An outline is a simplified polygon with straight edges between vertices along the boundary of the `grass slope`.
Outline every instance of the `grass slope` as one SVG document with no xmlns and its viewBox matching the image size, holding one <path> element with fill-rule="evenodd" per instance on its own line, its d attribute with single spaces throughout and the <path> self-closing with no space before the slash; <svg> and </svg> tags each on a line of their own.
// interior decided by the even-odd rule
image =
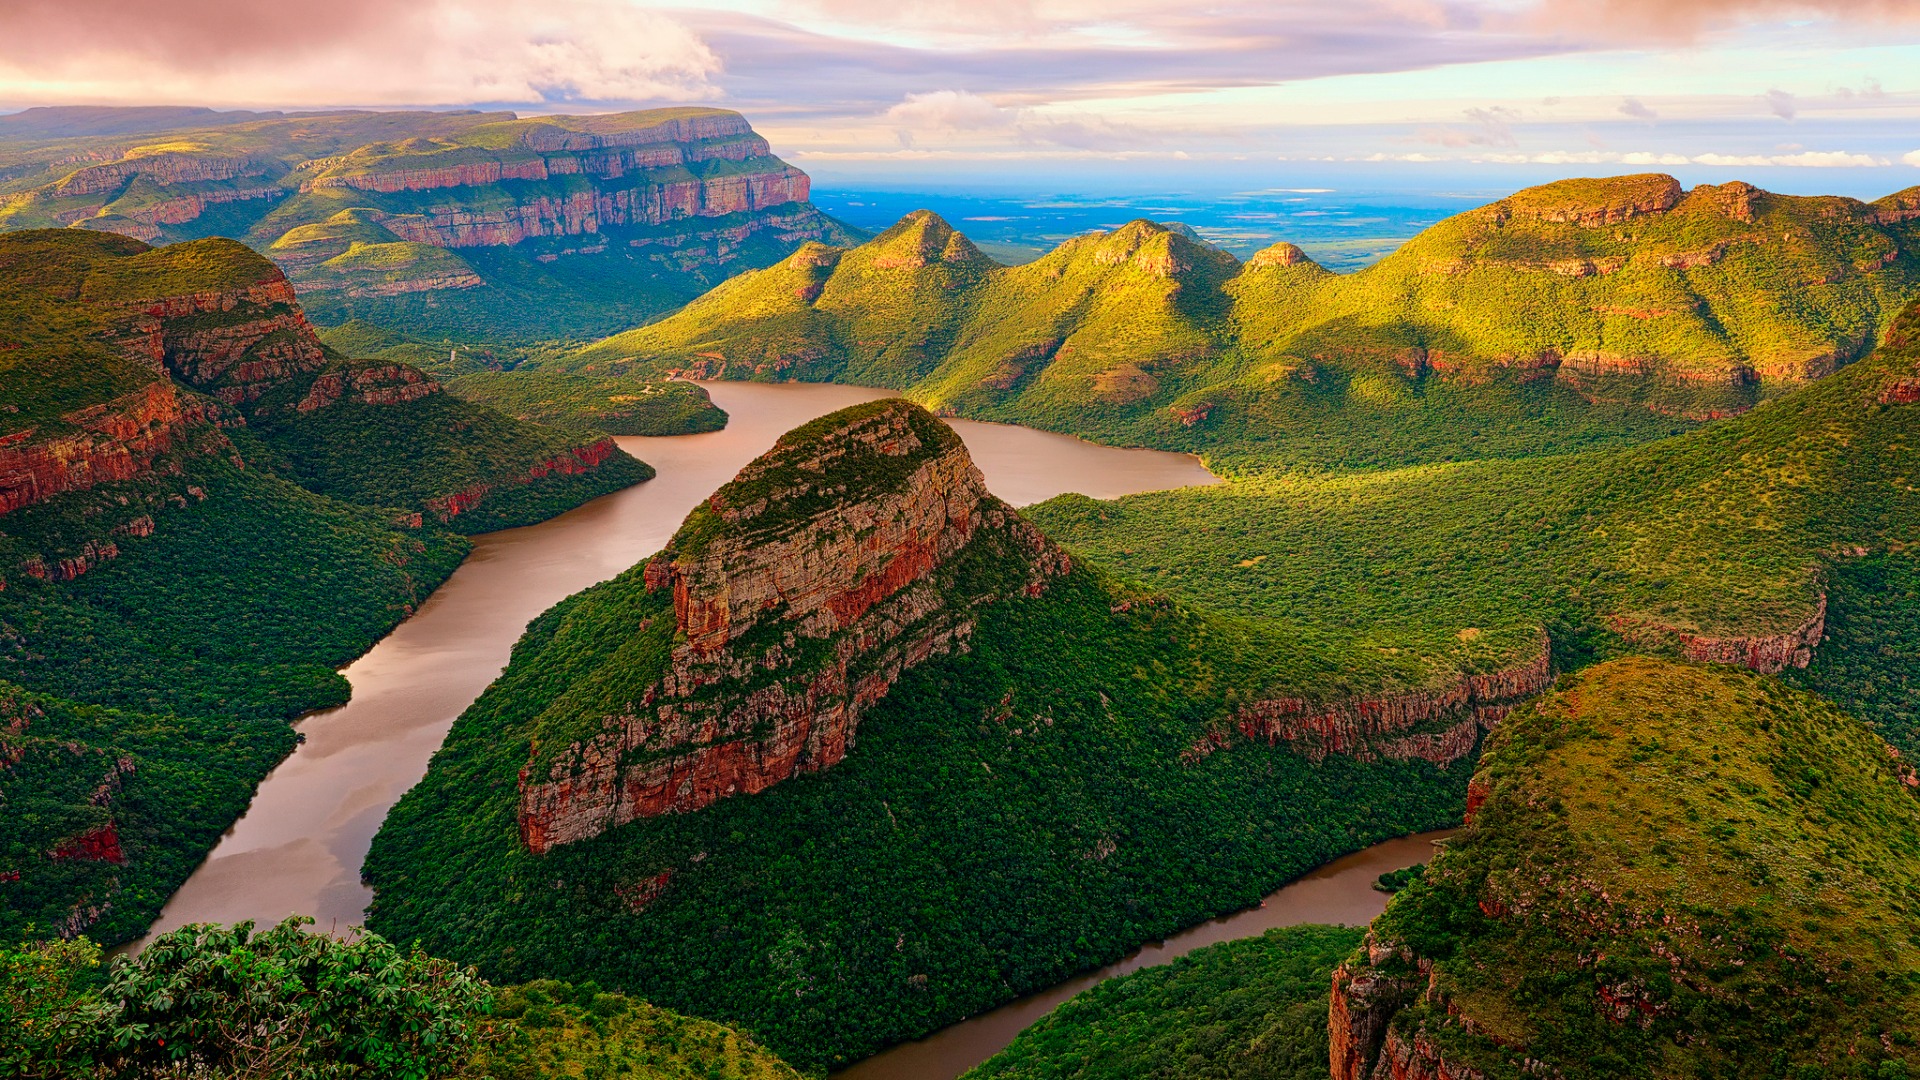
<svg viewBox="0 0 1920 1080">
<path fill-rule="evenodd" d="M 1327 272 L 1284 243 L 1245 263 L 1149 221 L 1073 240 L 1032 264 L 1000 268 L 929 212 L 918 211 L 872 242 L 850 250 L 810 246 L 780 265 L 733 279 L 677 313 L 542 366 L 650 376 L 685 370 L 729 378 L 837 380 L 898 388 L 930 407 L 976 418 L 1020 422 L 1113 441 L 1203 452 L 1222 469 L 1371 467 L 1561 452 L 1655 439 L 1734 412 L 1864 354 L 1920 283 L 1912 251 L 1912 191 L 1870 205 L 1847 199 L 1777 196 L 1737 183 L 1682 192 L 1667 176 L 1548 184 L 1444 221 L 1376 265 L 1346 276 Z"/>
<path fill-rule="evenodd" d="M 969 1080 L 1324 1080 L 1328 1058 L 1328 986 L 1332 971 L 1360 942 L 1365 931 L 1344 927 L 1302 926 L 1269 930 L 1263 936 L 1219 943 L 1175 960 L 1100 983 L 1058 1006 L 990 1059 L 963 1075 Z"/>
<path fill-rule="evenodd" d="M 576 986 L 551 979 L 500 990 L 480 1051 L 462 1069 L 458 1076 L 475 1080 L 533 1080 L 627 1076 L 640 1080 L 800 1080 L 800 1074 L 742 1033 L 705 1020 L 683 1016 L 616 993 L 604 993 L 592 982 Z"/>
<path fill-rule="evenodd" d="M 1881 403 L 1885 388 L 1920 369 L 1917 310 L 1877 355 L 1735 419 L 1650 445 L 1551 458 L 1432 466 L 1340 476 L 1281 475 L 1100 503 L 1070 495 L 1031 509 L 1045 531 L 1105 565 L 1212 610 L 1255 620 L 1294 650 L 1281 675 L 1309 698 L 1433 684 L 1525 652 L 1545 626 L 1563 667 L 1629 646 L 1614 630 L 1615 619 L 1725 637 L 1787 633 L 1811 617 L 1821 592 L 1832 592 L 1840 619 L 1855 609 L 1854 571 L 1920 543 L 1920 503 L 1913 487 L 1915 405 Z M 1897 640 L 1910 606 L 1897 583 L 1874 618 L 1892 620 L 1846 654 L 1819 652 L 1814 676 L 1834 665 L 1878 662 L 1865 656 Z"/>
<path fill-rule="evenodd" d="M 1510 717 L 1493 737 L 1475 780 L 1491 793 L 1473 821 L 1374 925 L 1374 933 L 1436 963 L 1432 986 L 1478 1030 L 1450 1021 L 1441 1005 L 1415 1003 L 1392 1022 L 1406 1034 L 1423 1029 L 1449 1061 L 1495 1079 L 1533 1075 L 1523 1057 L 1570 1079 L 1623 1076 L 1887 1077 L 1920 1065 L 1912 1034 L 1920 1014 L 1920 955 L 1912 906 L 1920 892 L 1920 803 L 1886 744 L 1821 700 L 1750 674 L 1633 658 L 1591 668 L 1536 705 Z M 1602 1001 L 1603 993 L 1626 1003 L 1624 1024 Z"/>
</svg>

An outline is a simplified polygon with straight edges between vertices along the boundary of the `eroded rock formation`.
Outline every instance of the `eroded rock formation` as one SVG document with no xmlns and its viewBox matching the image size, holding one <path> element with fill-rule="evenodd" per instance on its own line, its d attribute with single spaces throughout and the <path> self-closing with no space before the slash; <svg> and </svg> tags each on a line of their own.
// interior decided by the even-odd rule
<svg viewBox="0 0 1920 1080">
<path fill-rule="evenodd" d="M 671 545 L 645 567 L 645 589 L 663 598 L 648 630 L 672 643 L 659 675 L 627 710 L 598 719 L 593 733 L 543 758 L 539 746 L 521 775 L 519 819 L 523 841 L 535 852 L 586 838 L 633 819 L 698 809 L 730 795 L 757 793 L 796 774 L 826 769 L 843 759 L 853 744 L 861 716 L 912 665 L 965 647 L 979 606 L 1018 592 L 1036 594 L 1070 566 L 1066 556 L 985 489 L 982 477 L 953 431 L 918 407 L 895 399 L 844 410 L 789 435 L 692 514 Z M 985 593 L 961 589 L 947 571 L 958 560 L 988 550 L 1014 572 Z"/>
<path fill-rule="evenodd" d="M 1745 667 L 1758 672 L 1776 674 L 1790 667 L 1806 669 L 1824 634 L 1827 600 L 1823 591 L 1807 619 L 1790 631 L 1772 634 L 1744 635 L 1708 635 L 1664 625 L 1655 621 L 1624 615 L 1612 616 L 1610 623 L 1615 632 L 1636 642 L 1675 645 L 1686 659 L 1699 663 L 1717 663 Z"/>
<path fill-rule="evenodd" d="M 1520 663 L 1488 673 L 1461 675 L 1438 687 L 1364 696 L 1330 703 L 1318 703 L 1295 697 L 1270 698 L 1242 706 L 1234 719 L 1244 736 L 1274 744 L 1284 741 L 1317 760 L 1333 752 L 1363 759 L 1427 760 L 1445 766 L 1472 753 L 1482 731 L 1489 730 L 1517 704 L 1546 690 L 1553 682 L 1547 639 L 1542 632 L 1536 651 Z"/>
</svg>

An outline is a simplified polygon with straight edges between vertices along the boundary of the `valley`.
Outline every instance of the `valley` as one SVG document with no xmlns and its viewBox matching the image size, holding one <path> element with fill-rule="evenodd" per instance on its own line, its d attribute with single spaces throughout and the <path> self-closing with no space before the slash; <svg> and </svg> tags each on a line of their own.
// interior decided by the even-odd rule
<svg viewBox="0 0 1920 1080">
<path fill-rule="evenodd" d="M 1283 242 L 1243 262 L 1180 228 L 1139 220 L 1009 268 L 924 211 L 862 244 L 805 242 L 657 320 L 588 346 L 552 338 L 466 354 L 364 317 L 318 333 L 305 306 L 331 289 L 227 239 L 147 243 L 91 227 L 0 233 L 0 386 L 10 410 L 0 441 L 0 787 L 6 923 L 177 954 L 175 928 L 307 914 L 454 960 L 499 989 L 507 1038 L 471 1060 L 528 1069 L 552 1039 L 604 1057 L 681 1030 L 736 1069 L 893 1076 L 1170 1072 L 1194 1044 L 1269 1075 L 1520 1077 L 1544 1060 L 1566 1077 L 1832 1067 L 1852 1079 L 1906 1067 L 1907 898 L 1896 863 L 1912 843 L 1913 645 L 1920 342 L 1911 191 L 1870 203 L 1634 176 L 1535 187 L 1438 223 L 1371 268 L 1335 276 Z M 455 121 L 433 143 L 294 168 L 348 179 L 299 192 L 406 193 L 420 156 L 444 155 L 457 189 L 662 137 L 759 159 L 751 132 L 700 112 L 681 117 Z M 1291 923 L 1325 866 L 1350 892 L 1316 919 L 1366 923 L 1369 934 L 1311 928 L 1223 943 L 1171 968 L 1104 979 L 1247 929 Z M 532 243 L 546 217 L 446 221 L 441 251 Z M 1425 832 L 1456 827 L 1468 823 L 1393 902 L 1366 888 Z M 1845 1042 L 1851 1016 L 1870 1017 L 1878 1050 Z"/>
</svg>

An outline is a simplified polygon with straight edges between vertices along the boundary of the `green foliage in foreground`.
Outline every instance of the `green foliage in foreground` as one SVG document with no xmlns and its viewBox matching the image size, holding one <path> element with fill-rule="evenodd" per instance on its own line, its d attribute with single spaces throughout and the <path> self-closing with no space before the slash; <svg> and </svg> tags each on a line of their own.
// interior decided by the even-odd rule
<svg viewBox="0 0 1920 1080">
<path fill-rule="evenodd" d="M 472 373 L 449 381 L 448 391 L 471 402 L 486 405 L 519 419 L 566 427 L 594 429 L 616 435 L 669 436 L 722 430 L 727 421 L 727 413 L 714 405 L 705 388 L 687 381 L 651 382 L 629 377 L 598 377 L 534 371 Z"/>
<path fill-rule="evenodd" d="M 1040 598 L 1017 597 L 980 608 L 970 652 L 915 667 L 862 720 L 857 747 L 835 768 L 689 813 L 646 819 L 536 858 L 520 846 L 513 777 L 527 760 L 543 713 L 564 688 L 614 678 L 650 600 L 637 570 L 571 598 L 533 622 L 503 677 L 458 721 L 424 780 L 393 809 L 364 868 L 378 892 L 369 920 L 378 931 L 472 961 L 493 978 L 591 977 L 674 1009 L 744 1026 L 799 1066 L 841 1065 L 1120 956 L 1196 921 L 1248 906 L 1285 881 L 1347 850 L 1456 820 L 1464 776 L 1421 762 L 1360 763 L 1336 756 L 1316 765 L 1286 750 L 1243 744 L 1208 755 L 1186 755 L 1227 708 L 1235 687 L 1256 685 L 1269 666 L 1241 630 L 1120 589 L 1084 569 L 1052 583 Z M 667 887 L 636 913 L 619 892 L 665 875 Z M 968 565 L 969 547 L 955 572 L 968 580 L 1009 572 L 998 562 Z"/>
<path fill-rule="evenodd" d="M 451 1075 L 471 1054 L 482 1031 L 477 1021 L 490 1005 L 493 990 L 469 971 L 414 950 L 407 954 L 371 934 L 342 939 L 304 932 L 311 919 L 295 917 L 257 934 L 249 921 L 231 927 L 193 925 L 162 935 L 132 960 L 116 962 L 102 979 L 96 971 L 99 950 L 84 939 L 0 947 L 0 1064 L 29 1077 L 94 1078 L 206 1075 L 245 1080 L 381 1077 L 415 1080 Z"/>
<path fill-rule="evenodd" d="M 1421 882 L 1397 896 L 1372 932 L 1437 963 L 1433 983 L 1445 1004 L 1413 1003 L 1392 1021 L 1408 1037 L 1421 1028 L 1451 1063 L 1499 1080 L 1535 1075 L 1523 1057 L 1571 1080 L 1608 1077 L 1901 1077 L 1920 1067 L 1920 917 L 1920 807 L 1909 768 L 1866 728 L 1817 698 L 1745 672 L 1635 658 L 1589 668 L 1536 705 L 1511 715 L 1492 736 L 1475 780 L 1491 792 L 1468 829 L 1448 843 Z M 1451 1010 L 1473 1021 L 1477 1035 L 1449 1017 Z"/>
<path fill-rule="evenodd" d="M 965 1075 L 963 1080 L 1325 1080 L 1328 1066 L 1328 1002 L 1331 970 L 1360 943 L 1364 930 L 1339 927 L 1300 926 L 1268 930 L 1263 936 L 1219 943 L 1175 960 L 1103 982 L 1064 1003 L 1022 1032 L 1008 1047 Z"/>
<path fill-rule="evenodd" d="M 628 1076 L 644 1080 L 798 1080 L 800 1075 L 742 1033 L 584 985 L 545 980 L 519 987 L 494 988 L 466 969 L 360 932 L 343 939 L 305 932 L 311 918 L 293 917 L 258 933 L 251 923 L 188 926 L 156 938 L 140 955 L 101 967 L 99 947 L 83 937 L 0 946 L 0 1075 L 49 1080 L 123 1080 L 159 1076 L 214 1076 L 235 1080 L 431 1080 L 536 1080 Z"/>
</svg>

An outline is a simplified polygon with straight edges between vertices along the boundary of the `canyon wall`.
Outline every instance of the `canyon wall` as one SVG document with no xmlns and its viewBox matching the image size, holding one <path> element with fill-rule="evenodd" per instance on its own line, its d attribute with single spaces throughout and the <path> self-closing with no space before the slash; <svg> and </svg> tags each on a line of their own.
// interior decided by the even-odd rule
<svg viewBox="0 0 1920 1080">
<path fill-rule="evenodd" d="M 1241 707 L 1234 718 L 1242 735 L 1274 745 L 1284 741 L 1316 760 L 1334 752 L 1366 760 L 1426 760 L 1445 766 L 1472 753 L 1482 731 L 1489 730 L 1517 704 L 1546 690 L 1553 682 L 1547 638 L 1543 631 L 1533 653 L 1506 668 L 1479 674 L 1460 674 L 1442 685 L 1399 692 L 1369 695 L 1328 703 L 1289 697 L 1266 698 Z"/>
<path fill-rule="evenodd" d="M 1070 567 L 1067 557 L 985 489 L 983 479 L 953 432 L 918 407 L 896 400 L 842 411 L 785 439 L 694 512 L 672 544 L 644 568 L 644 589 L 672 602 L 653 629 L 674 642 L 661 673 L 629 711 L 600 719 L 597 732 L 542 761 L 538 749 L 520 779 L 519 820 L 523 842 L 535 853 L 586 838 L 633 819 L 695 810 L 732 795 L 756 793 L 797 774 L 829 768 L 853 746 L 862 713 L 886 695 L 904 669 L 966 646 L 978 606 L 1004 595 L 956 596 L 941 571 L 988 537 L 1020 562 L 1016 590 L 1034 594 Z"/>
</svg>

